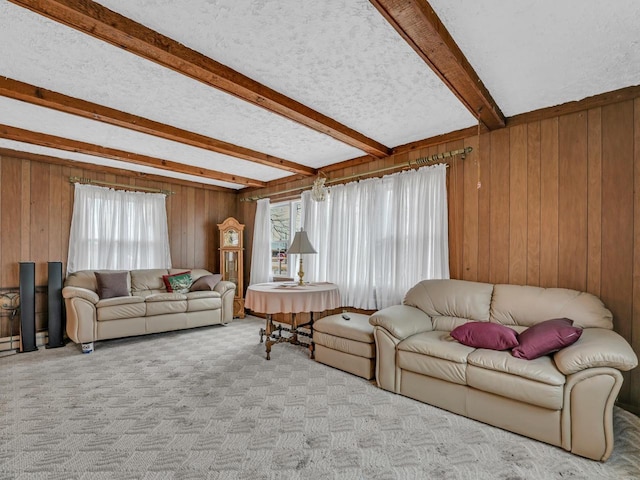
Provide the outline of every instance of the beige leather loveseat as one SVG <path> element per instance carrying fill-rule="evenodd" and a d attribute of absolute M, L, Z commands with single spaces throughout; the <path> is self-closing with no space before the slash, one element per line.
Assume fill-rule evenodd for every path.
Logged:
<path fill-rule="evenodd" d="M 227 323 L 232 321 L 235 286 L 232 282 L 221 281 L 216 284 L 213 290 L 182 293 L 168 292 L 162 276 L 184 272 L 186 269 L 153 269 L 128 271 L 126 277 L 128 295 L 111 298 L 99 299 L 98 286 L 94 271 L 80 271 L 70 274 L 66 279 L 62 294 L 65 300 L 67 319 L 67 335 L 73 342 L 83 344 L 83 352 L 92 352 L 94 341 L 176 330 L 208 325 Z M 212 273 L 201 269 L 192 269 L 191 274 L 194 281 Z"/>
<path fill-rule="evenodd" d="M 612 330 L 612 314 L 596 296 L 571 290 L 509 285 L 496 285 L 456 280 L 427 280 L 419 283 L 406 294 L 403 304 L 384 309 L 371 316 L 377 353 L 376 378 L 380 387 L 477 420 L 560 447 L 585 457 L 605 462 L 613 450 L 612 409 L 623 380 L 621 372 L 634 368 L 638 363 L 636 355 L 627 342 Z M 453 329 L 468 322 L 493 322 L 507 326 L 519 333 L 538 322 L 561 317 L 572 319 L 575 326 L 583 328 L 577 342 L 554 353 L 531 360 L 517 358 L 508 350 L 502 351 L 471 347 L 458 342 L 449 335 Z"/>

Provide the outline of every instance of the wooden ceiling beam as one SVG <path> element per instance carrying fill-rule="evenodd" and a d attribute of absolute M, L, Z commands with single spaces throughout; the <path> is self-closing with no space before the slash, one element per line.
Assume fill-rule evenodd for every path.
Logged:
<path fill-rule="evenodd" d="M 267 183 L 262 181 L 194 166 L 111 148 L 56 136 L 0 124 L 0 138 L 67 151 L 74 152 L 156 168 L 173 172 L 191 175 L 242 185 L 264 187 Z"/>
<path fill-rule="evenodd" d="M 434 11 L 426 0 L 369 0 L 385 18 L 449 88 L 473 115 L 491 130 L 504 127 L 506 122 L 504 116 L 479 77 Z"/>
<path fill-rule="evenodd" d="M 389 148 L 374 140 L 230 68 L 183 45 L 178 42 L 90 0 L 9 0 L 16 4 L 133 53 L 139 56 L 273 112 L 320 132 L 377 157 L 386 157 L 389 153 Z"/>
<path fill-rule="evenodd" d="M 138 116 L 62 94 L 5 77 L 0 77 L 0 95 L 44 107 L 117 126 L 222 154 L 303 175 L 312 176 L 317 173 L 315 169 L 273 156 L 235 145 Z"/>

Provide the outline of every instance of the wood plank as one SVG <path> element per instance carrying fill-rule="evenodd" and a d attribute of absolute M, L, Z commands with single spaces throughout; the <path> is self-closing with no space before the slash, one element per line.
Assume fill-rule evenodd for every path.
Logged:
<path fill-rule="evenodd" d="M 30 232 L 31 254 L 31 260 L 35 262 L 35 272 L 36 286 L 47 285 L 48 270 L 47 265 L 48 256 L 49 226 L 50 182 L 50 176 L 49 165 L 37 162 L 31 164 L 30 195 L 31 213 Z"/>
<path fill-rule="evenodd" d="M 199 268 L 207 268 L 206 257 L 206 247 L 207 243 L 206 232 L 205 205 L 205 191 L 200 189 L 194 189 L 194 232 L 193 236 L 194 254 L 194 267 Z"/>
<path fill-rule="evenodd" d="M 195 262 L 195 188 L 188 188 L 186 194 L 186 200 L 185 219 L 186 223 L 183 234 L 183 254 L 187 263 L 183 265 L 191 267 L 195 267 L 196 263 Z"/>
<path fill-rule="evenodd" d="M 173 141 L 260 164 L 307 176 L 316 174 L 315 169 L 271 155 L 249 149 L 142 117 L 76 98 L 65 95 L 9 78 L 0 77 L 0 95 L 63 112 L 121 127 Z"/>
<path fill-rule="evenodd" d="M 587 185 L 588 181 L 587 176 L 588 165 L 587 116 L 586 111 L 559 117 L 558 150 L 560 159 L 558 173 L 558 286 L 582 291 L 586 291 L 587 263 Z"/>
<path fill-rule="evenodd" d="M 62 234 L 61 256 L 61 260 L 63 263 L 63 275 L 66 275 L 66 271 L 68 255 L 69 241 L 71 222 L 73 209 L 74 187 L 68 180 L 69 176 L 71 176 L 71 169 L 65 166 L 61 166 L 61 174 L 62 178 L 61 187 L 61 201 L 60 205 L 61 215 L 61 224 L 60 226 Z"/>
<path fill-rule="evenodd" d="M 634 222 L 634 161 L 633 100 L 608 106 L 602 108 L 602 266 L 601 297 L 607 307 L 612 311 L 614 318 L 614 329 L 628 341 L 632 343 L 633 288 Z M 629 382 L 624 382 L 619 397 L 621 402 L 628 403 L 630 388 Z"/>
<path fill-rule="evenodd" d="M 541 183 L 541 224 L 540 228 L 541 238 L 540 273 L 540 287 L 556 287 L 558 283 L 558 118 L 541 121 L 541 163 L 540 167 Z"/>
<path fill-rule="evenodd" d="M 241 185 L 264 186 L 265 182 L 236 175 L 224 173 L 212 170 L 176 162 L 97 145 L 47 134 L 30 131 L 6 125 L 0 125 L 0 137 L 21 142 L 90 155 L 141 165 L 152 167 L 173 172 L 183 173 Z M 101 174 L 96 172 L 96 176 Z"/>
<path fill-rule="evenodd" d="M 49 171 L 49 200 L 48 204 L 49 210 L 48 218 L 49 222 L 48 255 L 47 261 L 60 261 L 67 256 L 68 252 L 63 251 L 62 244 L 63 231 L 62 228 L 62 211 L 61 207 L 62 199 L 62 167 L 58 165 L 51 165 L 43 164 Z"/>
<path fill-rule="evenodd" d="M 587 184 L 588 193 L 587 204 L 588 215 L 587 220 L 587 291 L 599 297 L 600 293 L 601 271 L 601 263 L 602 209 L 602 139 L 601 108 L 596 108 L 588 111 L 588 147 L 588 161 Z"/>
<path fill-rule="evenodd" d="M 509 262 L 510 240 L 509 192 L 510 180 L 509 166 L 510 141 L 509 128 L 491 132 L 491 196 L 490 225 L 490 283 L 509 283 Z"/>
<path fill-rule="evenodd" d="M 81 0 L 10 0 L 14 3 L 130 52 L 189 77 L 320 132 L 377 157 L 389 156 L 389 148 L 370 138 L 240 73 L 188 47 L 147 27 L 104 7 L 98 3 Z"/>
<path fill-rule="evenodd" d="M 540 122 L 534 122 L 527 125 L 527 277 L 526 281 L 527 285 L 531 285 L 538 286 L 540 282 L 540 215 L 541 205 L 540 190 L 541 186 L 540 177 Z"/>
<path fill-rule="evenodd" d="M 527 274 L 527 228 L 528 224 L 527 211 L 528 207 L 527 202 L 528 198 L 527 189 L 527 132 L 526 125 L 509 128 L 509 156 L 510 160 L 509 167 L 509 283 L 517 285 L 526 284 Z"/>
<path fill-rule="evenodd" d="M 480 120 L 491 130 L 505 126 L 505 119 L 500 109 L 467 59 L 427 1 L 423 0 L 371 0 L 372 4 L 379 10 L 382 15 L 429 66 L 443 82 L 474 116 L 479 116 Z"/>
<path fill-rule="evenodd" d="M 22 169 L 21 184 L 21 208 L 20 227 L 21 233 L 20 237 L 21 251 L 20 261 L 31 261 L 31 212 L 31 162 L 22 161 L 21 164 Z"/>
<path fill-rule="evenodd" d="M 485 282 L 490 282 L 490 271 L 491 249 L 490 237 L 491 227 L 491 180 L 492 176 L 491 165 L 491 154 L 492 146 L 490 134 L 482 134 L 480 137 L 479 156 L 480 160 L 480 187 L 478 191 L 478 281 Z"/>
<path fill-rule="evenodd" d="M 475 136 L 465 140 L 464 147 L 470 147 L 474 150 L 465 158 L 464 179 L 463 232 L 462 244 L 463 266 L 462 278 L 471 281 L 477 281 L 478 277 L 478 232 L 479 212 L 478 203 L 479 192 L 477 184 L 478 182 L 478 161 L 480 160 L 479 143 L 479 137 Z"/>
<path fill-rule="evenodd" d="M 640 96 L 634 100 L 634 250 L 633 273 L 633 286 L 631 328 L 631 345 L 635 352 L 640 352 Z M 630 372 L 629 377 L 629 391 L 626 402 L 635 406 L 635 413 L 640 412 L 640 374 L 637 368 Z"/>
<path fill-rule="evenodd" d="M 2 227 L 0 239 L 0 287 L 10 289 L 17 292 L 19 284 L 19 262 L 22 261 L 21 254 L 21 207 L 22 165 L 21 161 L 10 157 L 3 157 L 0 161 L 0 179 L 3 183 L 0 192 L 0 199 Z M 6 329 L 11 331 L 11 324 L 8 317 L 0 317 L 3 324 L 6 320 Z"/>
<path fill-rule="evenodd" d="M 453 223 L 450 222 L 449 232 L 450 240 L 450 260 L 450 272 L 451 278 L 463 279 L 463 244 L 464 196 L 464 177 L 465 161 L 458 157 L 446 160 L 450 167 L 448 167 L 451 177 L 451 184 L 453 201 L 449 206 L 453 213 Z M 449 143 L 442 146 L 444 151 L 462 149 L 465 144 L 461 141 L 453 143 Z"/>

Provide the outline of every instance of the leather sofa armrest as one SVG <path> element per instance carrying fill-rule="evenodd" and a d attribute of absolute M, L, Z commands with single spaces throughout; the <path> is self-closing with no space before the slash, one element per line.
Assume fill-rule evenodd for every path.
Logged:
<path fill-rule="evenodd" d="M 70 299 L 76 297 L 82 298 L 89 301 L 95 305 L 99 301 L 99 297 L 97 293 L 85 288 L 71 286 L 67 286 L 62 289 L 62 296 L 66 299 Z"/>
<path fill-rule="evenodd" d="M 221 281 L 214 287 L 214 291 L 220 293 L 222 301 L 222 324 L 230 323 L 233 319 L 235 291 L 236 286 L 233 282 L 225 281 Z"/>
<path fill-rule="evenodd" d="M 601 328 L 585 328 L 579 340 L 575 343 L 556 352 L 553 357 L 557 367 L 564 375 L 570 375 L 589 368 L 602 367 L 609 367 L 624 371 L 630 370 L 638 366 L 638 358 L 626 340 L 614 331 Z"/>
<path fill-rule="evenodd" d="M 371 315 L 369 321 L 371 325 L 380 327 L 388 331 L 391 335 L 399 340 L 402 340 L 418 333 L 429 331 L 433 330 L 432 320 L 428 315 L 421 310 L 417 308 L 405 305 L 395 305 L 378 311 Z"/>
<path fill-rule="evenodd" d="M 233 282 L 227 281 L 219 281 L 215 286 L 213 290 L 220 293 L 221 295 L 225 293 L 226 291 L 230 290 L 235 289 L 235 285 Z"/>

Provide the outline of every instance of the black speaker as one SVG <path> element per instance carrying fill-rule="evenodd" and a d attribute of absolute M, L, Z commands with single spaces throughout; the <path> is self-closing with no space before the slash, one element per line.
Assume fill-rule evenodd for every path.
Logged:
<path fill-rule="evenodd" d="M 62 262 L 48 262 L 48 342 L 45 348 L 56 348 L 64 346 L 64 340 L 63 336 L 64 326 L 62 292 Z"/>
<path fill-rule="evenodd" d="M 32 262 L 20 262 L 20 352 L 28 352 L 37 350 L 35 334 L 35 264 Z"/>

